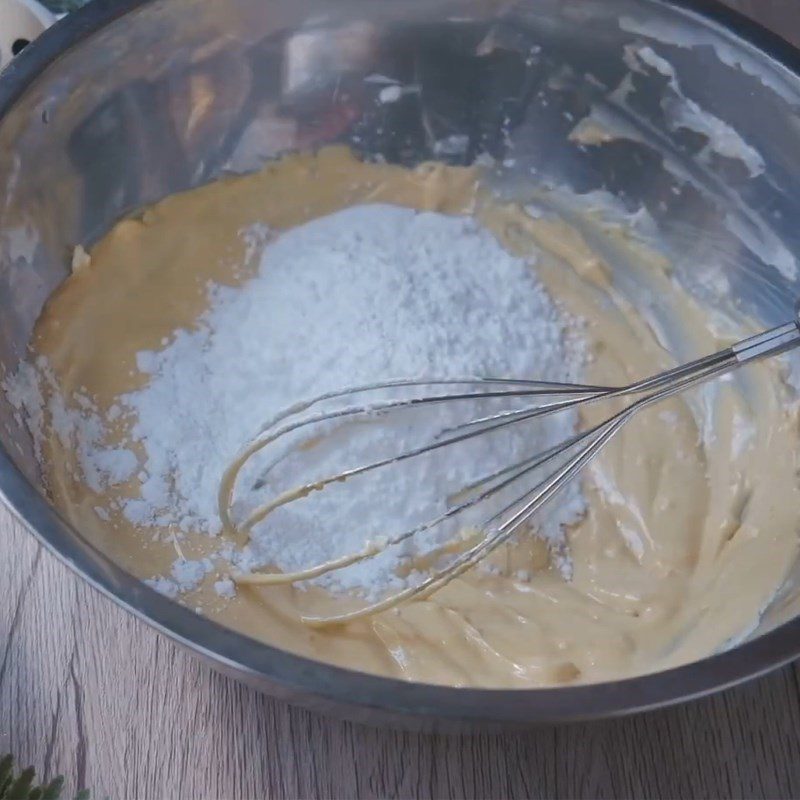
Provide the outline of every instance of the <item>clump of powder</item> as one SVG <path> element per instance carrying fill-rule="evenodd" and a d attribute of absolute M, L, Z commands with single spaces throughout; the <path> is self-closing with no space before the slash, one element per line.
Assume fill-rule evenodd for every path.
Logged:
<path fill-rule="evenodd" d="M 84 393 L 75 394 L 70 404 L 59 390 L 56 379 L 45 358 L 40 356 L 33 364 L 23 362 L 13 376 L 0 384 L 16 413 L 16 424 L 26 423 L 32 433 L 35 456 L 41 461 L 44 438 L 48 429 L 57 436 L 63 449 L 74 453 L 84 483 L 95 493 L 130 480 L 138 469 L 138 461 L 134 452 L 126 447 L 109 446 L 106 442 L 108 433 L 107 422 L 112 420 L 105 418 L 89 396 Z"/>
<path fill-rule="evenodd" d="M 210 286 L 209 308 L 191 330 L 178 330 L 162 350 L 139 353 L 138 368 L 149 376 L 146 386 L 119 399 L 130 425 L 129 438 L 145 455 L 139 467 L 140 495 L 123 501 L 122 512 L 132 524 L 220 534 L 216 489 L 224 469 L 264 422 L 289 405 L 341 387 L 408 376 L 461 377 L 467 375 L 511 376 L 572 383 L 580 379 L 583 353 L 573 320 L 557 307 L 528 263 L 506 252 L 493 235 L 472 219 L 378 204 L 349 208 L 284 232 L 264 244 L 258 273 L 239 286 Z M 412 507 L 420 519 L 433 514 L 445 488 L 439 473 L 467 482 L 476 468 L 462 460 L 425 475 L 424 486 L 392 476 L 375 485 L 370 496 L 348 497 L 346 489 L 332 506 L 286 516 L 278 530 L 256 527 L 244 551 L 229 550 L 229 559 L 241 570 L 273 565 L 284 570 L 299 570 L 364 548 L 364 529 L 380 532 L 390 517 Z M 400 569 L 414 551 L 401 548 L 318 580 L 332 591 L 355 590 L 372 597 L 408 584 Z M 573 434 L 578 420 L 574 413 L 555 416 L 545 435 L 529 432 L 499 446 L 483 443 L 476 452 L 480 474 L 486 474 Z M 565 527 L 578 520 L 586 508 L 578 483 L 573 483 L 537 521 L 535 533 L 549 542 L 566 574 Z M 170 594 L 194 587 L 209 569 L 178 564 L 170 579 L 157 578 L 158 588 Z M 342 507 L 363 523 L 360 528 L 342 525 Z M 446 423 L 447 407 L 436 408 L 437 424 Z M 228 583 L 215 588 L 222 597 L 231 593 Z"/>

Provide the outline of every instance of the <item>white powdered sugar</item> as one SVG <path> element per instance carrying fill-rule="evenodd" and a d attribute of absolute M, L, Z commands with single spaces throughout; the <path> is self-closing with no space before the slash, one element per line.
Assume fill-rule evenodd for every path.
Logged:
<path fill-rule="evenodd" d="M 508 376 L 572 382 L 580 379 L 583 352 L 573 321 L 552 301 L 529 264 L 505 251 L 493 236 L 473 220 L 377 204 L 346 209 L 279 234 L 263 244 L 260 270 L 240 286 L 209 286 L 209 308 L 191 330 L 178 330 L 161 351 L 139 353 L 138 368 L 150 377 L 145 387 L 120 398 L 116 416 L 129 421 L 128 439 L 145 457 L 140 463 L 133 450 L 110 448 L 94 429 L 98 416 L 88 409 L 87 441 L 78 445 L 84 480 L 93 489 L 138 475 L 140 496 L 122 501 L 122 513 L 133 524 L 218 535 L 217 491 L 222 471 L 265 422 L 287 406 L 342 387 L 402 377 Z M 243 570 L 269 565 L 295 571 L 363 548 L 367 538 L 392 531 L 393 516 L 429 519 L 447 499 L 448 487 L 488 474 L 572 434 L 578 421 L 573 413 L 558 414 L 541 432 L 525 429 L 498 442 L 476 439 L 469 457 L 437 462 L 413 475 L 399 471 L 376 479 L 367 494 L 362 487 L 345 485 L 333 500 L 320 499 L 306 510 L 279 511 L 276 523 L 257 526 L 247 547 L 240 551 L 226 544 L 216 558 Z M 402 571 L 410 555 L 432 551 L 443 539 L 434 537 L 430 543 L 393 548 L 376 558 L 319 579 L 325 587 L 375 596 L 420 578 Z M 536 523 L 536 532 L 551 544 L 566 572 L 564 529 L 585 512 L 580 486 L 574 482 Z M 211 561 L 177 560 L 169 578 L 156 578 L 150 585 L 170 595 L 196 587 L 213 568 Z M 338 440 L 358 461 L 366 456 L 364 441 Z M 213 585 L 219 597 L 231 597 L 236 589 L 226 577 Z M 448 406 L 439 406 L 429 412 L 438 428 L 447 423 Z M 68 427 L 73 446 L 84 430 L 73 423 Z M 27 422 L 42 426 L 33 401 Z M 343 517 L 361 524 L 342 524 Z"/>
<path fill-rule="evenodd" d="M 234 582 L 229 578 L 225 578 L 214 582 L 214 591 L 221 597 L 228 599 L 233 598 L 236 594 L 236 588 Z"/>
<path fill-rule="evenodd" d="M 98 492 L 132 479 L 138 468 L 138 459 L 132 450 L 122 447 L 111 447 L 106 444 L 108 433 L 107 422 L 112 420 L 103 417 L 91 399 L 84 393 L 75 394 L 71 405 L 59 391 L 57 383 L 45 357 L 38 357 L 34 364 L 22 363 L 14 375 L 0 384 L 17 415 L 17 424 L 27 424 L 33 435 L 34 451 L 38 459 L 42 458 L 43 437 L 49 427 L 58 438 L 63 449 L 74 452 L 81 473 L 80 478 L 92 491 Z"/>

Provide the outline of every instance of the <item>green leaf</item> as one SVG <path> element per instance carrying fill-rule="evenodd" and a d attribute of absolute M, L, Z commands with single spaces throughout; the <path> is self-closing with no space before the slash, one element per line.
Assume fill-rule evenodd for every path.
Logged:
<path fill-rule="evenodd" d="M 27 800 L 35 775 L 35 771 L 31 766 L 21 772 L 17 778 L 10 786 L 6 794 L 6 800 Z"/>
<path fill-rule="evenodd" d="M 63 786 L 64 780 L 60 775 L 45 785 L 35 785 L 35 770 L 31 767 L 21 772 L 18 777 L 14 778 L 14 763 L 13 758 L 10 754 L 0 757 L 0 800 L 59 800 Z"/>
<path fill-rule="evenodd" d="M 0 758 L 0 800 L 5 797 L 7 789 L 11 782 L 13 775 L 13 757 L 9 754 L 8 754 Z"/>
<path fill-rule="evenodd" d="M 43 790 L 41 800 L 56 800 L 60 797 L 64 782 L 63 776 L 56 776 L 50 783 L 43 787 Z"/>

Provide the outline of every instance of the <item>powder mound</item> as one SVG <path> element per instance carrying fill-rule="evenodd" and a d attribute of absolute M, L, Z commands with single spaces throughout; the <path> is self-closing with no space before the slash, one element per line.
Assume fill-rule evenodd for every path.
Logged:
<path fill-rule="evenodd" d="M 287 406 L 342 387 L 406 377 L 510 376 L 555 381 L 580 381 L 584 354 L 576 322 L 557 307 L 528 263 L 506 252 L 492 234 L 472 219 L 377 204 L 353 207 L 307 223 L 263 241 L 258 273 L 238 286 L 210 286 L 208 309 L 191 330 L 178 330 L 162 350 L 139 353 L 137 367 L 150 377 L 143 388 L 120 398 L 131 442 L 145 458 L 138 466 L 139 496 L 122 501 L 122 513 L 134 524 L 218 535 L 217 490 L 223 470 L 264 423 Z M 281 509 L 274 523 L 257 526 L 246 549 L 231 552 L 229 559 L 240 571 L 270 565 L 296 571 L 361 549 L 400 518 L 426 519 L 439 514 L 449 489 L 513 463 L 574 433 L 578 417 L 564 412 L 546 426 L 512 433 L 496 441 L 477 439 L 465 456 L 435 461 L 422 468 L 378 476 L 369 491 L 347 484 L 330 500 L 324 491 L 313 502 Z M 425 577 L 410 565 L 410 556 L 433 552 L 453 533 L 452 529 L 387 551 L 377 558 L 318 579 L 326 588 L 374 597 Z M 536 522 L 536 533 L 548 541 L 567 575 L 564 528 L 584 514 L 585 502 L 576 482 Z M 428 425 L 447 425 L 449 408 L 437 406 L 427 421 L 352 442 L 344 436 L 339 445 L 357 461 L 370 457 L 370 448 L 397 434 L 397 447 Z M 202 579 L 184 564 L 157 588 L 170 594 Z M 95 459 L 116 480 L 132 466 L 116 452 L 113 468 Z M 226 597 L 228 584 L 216 590 Z"/>
<path fill-rule="evenodd" d="M 578 379 L 581 355 L 565 334 L 570 321 L 559 311 L 528 265 L 507 253 L 490 233 L 473 220 L 383 205 L 349 208 L 282 233 L 264 248 L 258 275 L 239 287 L 213 286 L 208 310 L 194 330 L 179 331 L 164 351 L 140 354 L 139 367 L 151 376 L 146 388 L 122 398 L 136 419 L 131 436 L 143 445 L 146 457 L 141 496 L 123 509 L 131 522 L 219 532 L 216 489 L 224 467 L 265 421 L 290 404 L 345 386 L 406 376 L 512 375 L 562 381 Z M 286 516 L 267 530 L 256 529 L 250 547 L 238 558 L 240 569 L 273 563 L 285 570 L 300 569 L 364 547 L 365 531 L 380 532 L 393 515 L 413 506 L 423 518 L 444 490 L 433 474 L 422 498 L 418 481 L 408 484 L 393 475 L 393 486 L 371 485 L 376 495 L 361 499 L 340 491 L 334 509 L 321 505 Z M 402 584 L 396 569 L 408 551 L 393 552 L 322 580 L 331 588 L 365 588 L 370 595 Z M 578 519 L 584 507 L 577 485 L 566 494 L 539 528 L 555 545 L 563 541 L 563 526 Z M 482 471 L 502 466 L 513 454 L 499 449 L 481 452 Z M 576 420 L 565 414 L 548 436 L 569 436 Z M 342 531 L 342 503 L 351 503 L 350 513 L 364 525 Z M 524 451 L 545 443 L 527 438 Z M 470 469 L 454 466 L 467 477 Z"/>

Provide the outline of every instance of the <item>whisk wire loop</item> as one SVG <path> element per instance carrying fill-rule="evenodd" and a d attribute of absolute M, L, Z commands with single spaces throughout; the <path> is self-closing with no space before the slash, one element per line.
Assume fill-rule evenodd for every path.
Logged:
<path fill-rule="evenodd" d="M 583 470 L 631 418 L 641 410 L 752 361 L 784 352 L 800 344 L 800 326 L 794 321 L 759 334 L 720 351 L 625 386 L 599 386 L 504 378 L 399 379 L 331 392 L 291 407 L 274 418 L 229 466 L 221 479 L 218 498 L 220 517 L 227 532 L 248 534 L 277 508 L 341 482 L 517 424 L 612 399 L 638 398 L 601 422 L 554 445 L 473 480 L 455 494 L 460 498 L 436 516 L 393 535 L 367 542 L 361 550 L 300 571 L 284 573 L 249 573 L 236 576 L 238 583 L 268 585 L 309 580 L 377 556 L 382 551 L 425 533 L 494 497 L 521 480 L 547 468 L 549 473 L 484 519 L 478 530 L 479 541 L 415 584 L 352 611 L 332 616 L 306 616 L 302 620 L 312 626 L 346 623 L 390 609 L 408 600 L 429 596 L 484 559 L 529 524 L 533 516 Z M 518 398 L 525 404 L 520 408 L 480 414 L 473 419 L 443 428 L 429 440 L 387 456 L 301 484 L 250 511 L 241 523 L 234 523 L 232 510 L 237 484 L 244 466 L 255 455 L 286 436 L 336 421 L 371 419 L 401 409 L 440 404 Z M 310 410 L 329 401 L 340 401 L 374 392 L 397 390 L 424 389 L 423 395 L 358 404 L 305 415 Z"/>

